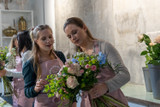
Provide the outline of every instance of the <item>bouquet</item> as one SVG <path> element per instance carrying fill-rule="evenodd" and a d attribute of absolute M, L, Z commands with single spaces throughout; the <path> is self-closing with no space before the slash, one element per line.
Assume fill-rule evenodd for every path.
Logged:
<path fill-rule="evenodd" d="M 78 52 L 72 59 L 71 61 L 67 62 L 59 72 L 58 74 L 54 74 L 48 75 L 46 80 L 50 83 L 46 85 L 45 84 L 44 93 L 45 91 L 48 95 L 48 97 L 54 97 L 52 96 L 60 97 L 62 101 L 63 100 L 68 99 L 69 101 L 69 106 L 71 106 L 73 102 L 77 101 L 77 97 L 80 97 L 81 91 L 89 91 L 92 87 L 93 89 L 94 84 L 97 83 L 97 79 L 96 77 L 100 71 L 99 68 L 104 67 L 102 66 L 107 66 L 111 67 L 109 63 L 106 60 L 106 55 L 102 54 L 100 51 L 98 55 L 86 55 L 86 54 L 82 52 Z M 126 106 L 117 101 L 109 96 L 105 95 L 102 96 L 97 98 L 91 101 L 91 105 L 94 107 L 95 106 L 100 106 L 102 107 L 111 106 L 114 104 L 112 103 L 122 106 L 120 107 L 124 107 Z"/>
<path fill-rule="evenodd" d="M 0 70 L 3 70 L 5 66 L 5 62 L 6 63 L 8 62 L 7 58 L 8 59 L 6 55 L 7 55 L 8 51 L 8 48 L 6 47 L 4 48 L 0 47 Z M 2 93 L 2 96 L 5 92 L 9 92 L 11 95 L 13 92 L 13 88 L 9 80 L 6 76 L 3 76 L 2 78 L 2 82 L 3 86 L 2 86 L 4 89 L 4 93 Z"/>

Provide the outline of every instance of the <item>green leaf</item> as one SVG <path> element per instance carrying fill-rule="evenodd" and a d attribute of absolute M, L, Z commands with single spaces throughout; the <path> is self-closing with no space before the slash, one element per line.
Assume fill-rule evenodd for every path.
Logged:
<path fill-rule="evenodd" d="M 142 51 L 140 55 L 145 55 L 149 52 L 145 50 L 146 51 Z"/>

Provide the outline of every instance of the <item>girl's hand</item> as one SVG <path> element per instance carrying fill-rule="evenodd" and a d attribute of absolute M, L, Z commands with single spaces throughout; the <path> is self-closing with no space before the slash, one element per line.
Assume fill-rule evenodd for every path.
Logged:
<path fill-rule="evenodd" d="M 45 84 L 46 86 L 47 82 L 48 81 L 41 79 L 37 81 L 36 84 L 36 85 L 34 89 L 37 93 L 41 91 L 44 87 Z"/>
<path fill-rule="evenodd" d="M 0 77 L 6 76 L 5 75 L 7 71 L 4 69 L 2 70 L 0 70 Z"/>
<path fill-rule="evenodd" d="M 90 89 L 88 93 L 89 93 L 91 99 L 94 99 L 99 97 L 105 94 L 108 90 L 108 88 L 106 84 L 104 83 L 100 83 L 96 84 L 92 89 Z"/>

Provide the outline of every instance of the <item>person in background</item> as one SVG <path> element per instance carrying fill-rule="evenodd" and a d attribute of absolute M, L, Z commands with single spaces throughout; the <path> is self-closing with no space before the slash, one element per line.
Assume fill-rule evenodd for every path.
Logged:
<path fill-rule="evenodd" d="M 10 43 L 8 48 L 9 50 L 9 52 L 7 54 L 8 60 L 9 62 L 5 65 L 5 69 L 1 70 L 0 71 L 0 77 L 5 76 L 12 77 L 16 77 L 16 78 L 20 77 L 24 77 L 23 76 L 21 72 L 17 72 L 16 68 L 15 70 L 16 66 L 16 56 L 18 55 L 17 51 L 18 53 L 18 46 L 17 35 L 13 35 L 13 36 Z"/>
<path fill-rule="evenodd" d="M 31 49 L 32 45 L 31 39 L 30 39 L 29 35 L 29 31 L 22 31 L 24 32 L 19 32 L 18 35 L 14 35 L 11 41 L 9 48 L 9 53 L 7 54 L 9 61 L 6 65 L 5 69 L 2 71 L 0 71 L 0 76 L 5 76 L 3 75 L 13 77 L 13 87 L 14 91 L 13 100 L 13 107 L 32 107 L 34 100 L 35 99 L 27 99 L 29 98 L 25 97 L 24 92 L 24 82 L 22 72 L 22 62 L 24 62 L 27 60 L 22 60 L 22 59 L 18 53 L 18 50 L 20 50 L 22 48 L 30 46 L 29 47 L 28 49 Z M 25 42 L 21 42 L 24 40 L 21 38 L 25 38 Z M 24 43 L 25 45 L 21 44 Z M 29 45 L 27 44 L 28 42 L 29 44 Z M 18 37 L 18 41 L 17 39 Z M 19 48 L 20 46 L 20 49 Z"/>
<path fill-rule="evenodd" d="M 19 32 L 18 35 L 17 40 L 18 38 L 18 47 L 19 45 L 18 53 L 21 58 L 22 56 L 22 66 L 23 66 L 25 62 L 29 59 L 31 55 L 32 45 L 32 41 L 30 35 L 30 31 L 26 30 L 28 31 Z"/>
<path fill-rule="evenodd" d="M 110 62 L 112 67 L 115 70 L 113 71 L 108 69 L 107 66 L 103 68 L 99 69 L 102 71 L 97 75 L 98 82 L 93 88 L 88 91 L 90 92 L 83 92 L 82 95 L 81 107 L 87 107 L 90 105 L 86 105 L 90 102 L 89 98 L 94 99 L 103 95 L 106 94 L 111 96 L 122 103 L 126 105 L 128 105 L 127 99 L 125 97 L 120 89 L 120 87 L 126 84 L 130 79 L 130 75 L 127 68 L 125 66 L 117 50 L 108 42 L 102 41 L 95 38 L 94 38 L 85 24 L 80 18 L 74 17 L 70 17 L 72 18 L 68 18 L 65 22 L 63 29 L 66 34 L 66 35 L 71 42 L 76 45 L 77 49 L 89 55 L 93 54 L 97 54 L 100 52 L 101 52 L 106 55 L 106 59 Z"/>
<path fill-rule="evenodd" d="M 60 99 L 55 97 L 49 98 L 48 97 L 46 93 L 43 93 L 44 84 L 45 86 L 47 83 L 46 79 L 47 75 L 51 74 L 55 74 L 59 72 L 60 68 L 62 67 L 66 60 L 63 53 L 61 51 L 57 51 L 53 49 L 53 44 L 54 42 L 52 29 L 47 25 L 38 25 L 40 26 L 36 26 L 30 33 L 32 38 L 33 43 L 33 47 L 32 52 L 31 59 L 25 63 L 23 67 L 23 71 L 25 86 L 25 93 L 26 97 L 31 98 L 35 98 L 35 100 L 34 107 L 55 107 L 59 106 L 57 104 L 58 101 L 59 103 Z"/>

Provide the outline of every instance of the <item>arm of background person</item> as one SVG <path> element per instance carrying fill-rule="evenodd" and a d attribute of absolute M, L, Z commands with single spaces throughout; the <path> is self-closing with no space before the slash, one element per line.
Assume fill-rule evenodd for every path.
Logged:
<path fill-rule="evenodd" d="M 5 68 L 6 72 L 5 76 L 17 78 L 23 78 L 22 72 L 17 72 L 17 70 L 15 69 L 11 69 Z"/>

